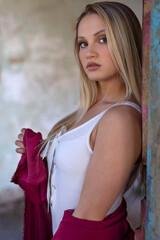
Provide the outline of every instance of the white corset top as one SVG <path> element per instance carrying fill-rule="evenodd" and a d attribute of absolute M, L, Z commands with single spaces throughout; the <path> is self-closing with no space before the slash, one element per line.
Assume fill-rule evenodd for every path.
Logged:
<path fill-rule="evenodd" d="M 57 135 L 53 140 L 48 142 L 42 154 L 41 155 L 43 159 L 47 155 L 48 167 L 48 179 L 47 196 L 48 202 L 51 208 L 53 233 L 54 235 L 62 219 L 64 211 L 68 209 L 75 209 L 77 205 L 80 198 L 80 195 L 86 173 L 89 162 L 93 151 L 91 149 L 89 141 L 91 132 L 105 112 L 111 108 L 118 105 L 129 105 L 135 108 L 141 113 L 141 107 L 134 103 L 127 101 L 124 102 L 116 103 L 91 119 L 83 124 L 73 129 L 66 132 L 65 126 L 63 126 Z M 122 191 L 106 215 L 108 215 L 115 211 L 122 201 L 122 197 L 123 191 Z"/>

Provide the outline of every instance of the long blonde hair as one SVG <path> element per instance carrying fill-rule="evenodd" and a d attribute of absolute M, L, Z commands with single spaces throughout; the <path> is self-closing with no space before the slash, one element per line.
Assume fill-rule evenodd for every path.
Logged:
<path fill-rule="evenodd" d="M 53 126 L 53 127 L 49 133 L 47 138 L 44 142 L 43 147 L 44 147 L 48 140 L 53 139 L 57 132 L 65 125 L 68 130 L 72 125 L 80 120 L 85 112 L 95 104 L 97 100 L 98 96 L 98 85 L 96 81 L 90 81 L 87 76 L 81 64 L 79 57 L 79 46 L 77 42 L 79 24 L 83 18 L 87 15 L 92 14 L 97 14 L 103 21 L 105 26 L 107 42 L 110 53 L 120 75 L 124 82 L 126 89 L 126 94 L 124 99 L 128 99 L 132 96 L 139 105 L 141 105 L 141 70 L 142 60 L 141 56 L 142 46 L 142 33 L 140 24 L 136 16 L 130 8 L 125 5 L 121 3 L 104 1 L 105 2 L 99 2 L 87 5 L 82 13 L 77 20 L 76 28 L 75 45 L 75 55 L 79 65 L 81 73 L 80 97 L 79 106 L 77 110 L 66 117 Z M 130 183 L 136 178 L 134 178 Z"/>
<path fill-rule="evenodd" d="M 63 125 L 68 129 L 75 123 L 79 121 L 87 110 L 96 103 L 98 96 L 98 86 L 97 82 L 91 81 L 88 78 L 81 64 L 79 57 L 79 47 L 77 41 L 79 23 L 86 15 L 93 14 L 97 14 L 101 18 L 105 25 L 107 41 L 108 46 L 113 60 L 117 67 L 119 73 L 125 84 L 126 90 L 126 94 L 125 99 L 127 99 L 131 96 L 136 100 L 139 105 L 141 105 L 141 70 L 142 58 L 141 60 L 142 36 L 141 27 L 139 22 L 136 16 L 130 8 L 125 5 L 121 3 L 104 1 L 105 2 L 97 2 L 92 4 L 88 4 L 85 9 L 82 13 L 77 20 L 76 28 L 75 45 L 75 55 L 78 61 L 81 73 L 80 97 L 79 106 L 77 110 L 66 117 L 53 126 L 47 137 L 46 142 L 50 139 L 54 138 L 55 134 L 60 130 Z"/>

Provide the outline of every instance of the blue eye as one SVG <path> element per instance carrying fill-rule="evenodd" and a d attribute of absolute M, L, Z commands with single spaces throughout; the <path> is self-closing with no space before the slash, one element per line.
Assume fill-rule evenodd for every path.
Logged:
<path fill-rule="evenodd" d="M 84 48 L 88 45 L 87 44 L 86 42 L 80 42 L 78 43 L 79 47 Z"/>
<path fill-rule="evenodd" d="M 106 43 L 107 42 L 107 38 L 105 37 L 101 38 L 100 38 L 99 42 L 102 43 Z"/>

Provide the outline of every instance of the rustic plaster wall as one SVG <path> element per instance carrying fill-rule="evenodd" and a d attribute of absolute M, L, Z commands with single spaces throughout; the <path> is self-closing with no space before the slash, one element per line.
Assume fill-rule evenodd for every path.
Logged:
<path fill-rule="evenodd" d="M 78 101 L 78 86 L 79 74 L 74 56 L 73 49 L 75 20 L 85 5 L 95 1 L 83 0 L 59 0 L 33 0 L 0 0 L 0 114 L 1 118 L 0 131 L 0 189 L 11 185 L 9 181 L 15 169 L 19 159 L 19 155 L 15 153 L 15 147 L 14 142 L 19 131 L 23 127 L 28 127 L 32 128 L 36 131 L 41 131 L 45 137 L 50 128 L 56 121 L 75 109 Z M 127 4 L 133 8 L 141 20 L 141 1 L 123 0 L 122 2 Z"/>
<path fill-rule="evenodd" d="M 53 124 L 64 116 L 72 111 L 76 108 L 78 101 L 78 95 L 79 73 L 74 56 L 73 49 L 75 20 L 87 3 L 95 2 L 92 0 L 0 0 L 0 114 L 1 118 L 0 123 L 0 218 L 6 220 L 1 224 L 0 232 L 4 239 L 11 236 L 14 240 L 13 231 L 9 230 L 9 223 L 7 219 L 13 219 L 4 215 L 7 210 L 9 215 L 8 208 L 5 208 L 9 202 L 18 200 L 23 194 L 18 187 L 9 182 L 15 170 L 20 157 L 15 151 L 15 147 L 14 143 L 19 132 L 22 127 L 28 127 L 41 132 L 45 138 L 47 133 Z M 142 0 L 123 0 L 119 1 L 127 4 L 134 10 L 141 21 L 142 17 Z M 3 236 L 4 225 L 8 226 Z M 10 211 L 11 216 L 14 212 Z M 17 234 L 15 239 L 18 239 Z"/>

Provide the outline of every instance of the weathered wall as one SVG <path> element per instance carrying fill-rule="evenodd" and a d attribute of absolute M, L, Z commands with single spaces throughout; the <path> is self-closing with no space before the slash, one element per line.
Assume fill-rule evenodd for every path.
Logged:
<path fill-rule="evenodd" d="M 78 102 L 78 90 L 79 72 L 74 57 L 73 48 L 75 20 L 86 4 L 95 1 L 89 0 L 0 0 L 0 114 L 1 118 L 0 123 L 0 217 L 0 239 L 11 239 L 21 239 L 21 232 L 17 233 L 17 224 L 15 216 L 18 212 L 17 205 L 9 204 L 10 201 L 18 201 L 18 198 L 22 196 L 22 192 L 15 185 L 10 183 L 10 179 L 14 172 L 20 157 L 15 151 L 15 147 L 14 143 L 19 132 L 22 127 L 27 127 L 32 128 L 36 131 L 41 131 L 45 137 L 50 128 L 56 121 L 75 109 Z M 142 17 L 142 0 L 123 0 L 122 2 L 128 5 L 134 10 L 141 21 Z M 14 219 L 15 226 L 11 221 Z M 21 219 L 18 223 L 22 223 Z"/>
<path fill-rule="evenodd" d="M 150 67 L 148 89 L 148 128 L 147 151 L 147 206 L 146 211 L 147 209 L 146 220 L 146 240 L 153 240 L 160 239 L 160 120 L 160 109 L 159 111 L 160 105 L 160 1 L 155 0 L 151 0 L 151 7 L 150 12 L 151 10 L 150 33 Z"/>
<path fill-rule="evenodd" d="M 23 127 L 28 127 L 32 128 L 36 131 L 41 131 L 45 137 L 53 124 L 59 119 L 76 108 L 78 99 L 78 86 L 79 74 L 74 57 L 73 48 L 75 20 L 85 5 L 94 1 L 85 0 L 81 1 L 77 0 L 44 0 L 0 0 L 0 94 L 0 114 L 1 118 L 0 131 L 0 189 L 4 188 L 10 185 L 9 181 L 15 169 L 19 159 L 19 155 L 15 153 L 15 147 L 14 142 L 19 131 Z M 141 22 L 141 1 L 126 0 L 122 1 L 132 7 L 139 17 Z"/>

